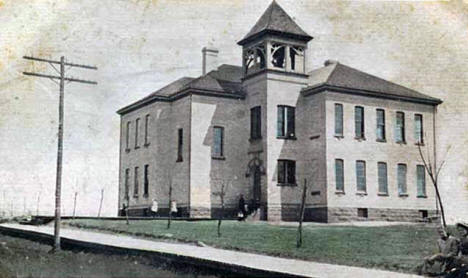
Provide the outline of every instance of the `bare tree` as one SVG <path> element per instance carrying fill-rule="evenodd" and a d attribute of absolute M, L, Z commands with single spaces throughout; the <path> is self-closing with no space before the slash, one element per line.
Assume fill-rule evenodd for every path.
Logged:
<path fill-rule="evenodd" d="M 445 230 L 446 228 L 446 224 L 445 213 L 441 197 L 439 188 L 438 179 L 440 172 L 444 165 L 446 160 L 444 158 L 438 166 L 436 161 L 431 161 L 431 157 L 429 153 L 429 148 L 427 148 L 427 153 L 425 157 L 421 148 L 422 144 L 418 143 L 418 150 L 425 169 L 428 174 L 435 189 L 437 202 L 440 208 L 442 223 Z M 448 148 L 446 154 L 448 154 L 449 150 Z"/>
<path fill-rule="evenodd" d="M 98 218 L 99 218 L 101 214 L 102 204 L 104 196 L 104 188 L 102 188 L 101 191 L 101 195 L 99 208 L 98 213 Z"/>
<path fill-rule="evenodd" d="M 39 211 L 40 199 L 41 191 L 39 191 L 37 195 L 37 200 L 36 211 L 36 215 L 39 215 Z"/>
<path fill-rule="evenodd" d="M 130 199 L 128 194 L 127 194 L 124 199 L 123 204 L 124 211 L 126 218 L 126 224 L 129 225 L 129 218 L 128 213 L 129 203 L 129 199 Z"/>
<path fill-rule="evenodd" d="M 171 225 L 172 217 L 172 213 L 171 209 L 172 201 L 173 181 L 172 172 L 172 167 L 168 172 L 167 176 L 168 178 L 168 207 L 169 211 L 168 212 L 168 216 L 167 229 L 170 229 Z"/>
<path fill-rule="evenodd" d="M 76 206 L 77 196 L 78 192 L 75 191 L 74 195 L 74 199 L 73 212 L 73 221 L 75 218 Z"/>
<path fill-rule="evenodd" d="M 298 248 L 302 246 L 302 226 L 304 215 L 306 198 L 307 190 L 307 179 L 304 179 L 304 183 L 302 195 L 301 204 L 299 214 L 299 222 L 297 240 L 296 247 Z"/>
<path fill-rule="evenodd" d="M 219 197 L 221 206 L 221 211 L 218 217 L 217 232 L 218 237 L 222 236 L 221 235 L 221 227 L 222 221 L 224 217 L 225 207 L 225 199 L 231 180 L 227 179 L 219 179 L 218 191 L 211 193 L 215 196 Z M 236 179 L 236 177 L 233 178 Z"/>

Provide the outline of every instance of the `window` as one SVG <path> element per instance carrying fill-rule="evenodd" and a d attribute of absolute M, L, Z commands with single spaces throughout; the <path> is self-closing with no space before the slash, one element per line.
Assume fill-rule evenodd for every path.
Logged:
<path fill-rule="evenodd" d="M 278 106 L 277 117 L 277 137 L 280 138 L 295 138 L 295 109 L 294 107 L 286 106 Z"/>
<path fill-rule="evenodd" d="M 366 208 L 359 208 L 357 209 L 358 217 L 364 218 L 368 218 L 368 209 Z"/>
<path fill-rule="evenodd" d="M 284 184 L 295 185 L 296 181 L 295 180 L 295 161 L 289 160 L 278 160 L 278 183 L 280 184 Z"/>
<path fill-rule="evenodd" d="M 378 162 L 378 193 L 381 195 L 388 195 L 388 189 L 387 170 L 387 164 L 384 162 Z"/>
<path fill-rule="evenodd" d="M 251 139 L 261 139 L 261 107 L 259 106 L 255 107 L 254 106 L 251 110 L 251 118 L 250 135 Z"/>
<path fill-rule="evenodd" d="M 335 162 L 335 171 L 336 187 L 336 191 L 339 192 L 344 192 L 344 163 L 342 159 L 336 159 Z"/>
<path fill-rule="evenodd" d="M 339 136 L 342 137 L 343 135 L 343 105 L 341 104 L 335 104 L 335 136 Z"/>
<path fill-rule="evenodd" d="M 355 137 L 358 139 L 363 139 L 365 138 L 364 127 L 364 108 L 359 106 L 356 106 L 355 109 Z"/>
<path fill-rule="evenodd" d="M 265 48 L 264 44 L 260 44 L 246 50 L 244 53 L 244 58 L 245 72 L 246 74 L 257 71 L 257 70 L 265 68 L 266 64 L 265 53 Z"/>
<path fill-rule="evenodd" d="M 303 47 L 295 46 L 290 46 L 290 62 L 291 70 L 297 72 L 303 72 L 304 70 L 304 49 Z"/>
<path fill-rule="evenodd" d="M 146 197 L 148 196 L 149 190 L 149 166 L 148 164 L 144 166 L 144 191 L 143 196 Z"/>
<path fill-rule="evenodd" d="M 271 49 L 271 55 L 272 59 L 271 64 L 272 62 L 273 67 L 280 68 L 284 68 L 285 66 L 285 46 L 277 43 L 273 43 Z"/>
<path fill-rule="evenodd" d="M 426 197 L 426 188 L 425 171 L 425 167 L 422 165 L 417 165 L 417 197 Z"/>
<path fill-rule="evenodd" d="M 360 160 L 356 161 L 356 173 L 357 189 L 358 193 L 365 193 L 366 191 L 366 168 L 365 161 L 361 161 Z"/>
<path fill-rule="evenodd" d="M 138 118 L 136 119 L 135 128 L 135 149 L 139 148 L 138 141 L 139 132 L 139 128 L 140 118 Z"/>
<path fill-rule="evenodd" d="M 213 150 L 213 157 L 223 157 L 224 155 L 224 128 L 222 127 L 214 127 L 213 130 L 213 143 L 214 141 Z"/>
<path fill-rule="evenodd" d="M 377 109 L 376 112 L 377 120 L 376 125 L 377 123 L 376 134 L 377 141 L 385 141 L 386 137 L 385 132 L 385 111 L 382 109 Z"/>
<path fill-rule="evenodd" d="M 129 181 L 130 177 L 130 169 L 126 169 L 125 172 L 125 185 L 124 183 L 125 189 L 125 198 L 128 198 L 129 196 L 129 185 L 130 179 Z"/>
<path fill-rule="evenodd" d="M 149 127 L 150 116 L 148 113 L 145 117 L 145 133 L 144 142 L 145 140 L 144 146 L 148 146 L 149 144 L 149 139 L 148 135 Z"/>
<path fill-rule="evenodd" d="M 127 122 L 126 131 L 126 151 L 130 151 L 129 144 L 130 132 L 131 122 L 129 122 L 131 121 Z"/>
<path fill-rule="evenodd" d="M 134 196 L 137 197 L 139 192 L 139 179 L 138 175 L 139 167 L 135 167 L 134 170 Z"/>
<path fill-rule="evenodd" d="M 179 162 L 183 161 L 183 129 L 178 129 L 178 143 L 177 156 L 177 160 L 175 161 Z"/>
<path fill-rule="evenodd" d="M 397 173 L 398 191 L 400 196 L 406 196 L 407 194 L 407 182 L 406 178 L 407 168 L 406 164 L 398 164 L 397 167 Z"/>
<path fill-rule="evenodd" d="M 404 143 L 405 141 L 405 120 L 404 113 L 402 112 L 397 112 L 396 115 L 396 124 L 395 139 L 397 143 Z"/>
<path fill-rule="evenodd" d="M 415 132 L 415 139 L 416 143 L 422 144 L 424 143 L 423 136 L 423 116 L 420 114 L 415 114 L 414 122 Z"/>

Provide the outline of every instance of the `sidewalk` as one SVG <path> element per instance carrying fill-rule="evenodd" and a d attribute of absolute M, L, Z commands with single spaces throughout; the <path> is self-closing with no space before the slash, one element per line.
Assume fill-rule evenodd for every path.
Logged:
<path fill-rule="evenodd" d="M 380 270 L 312 262 L 293 259 L 288 259 L 256 254 L 206 247 L 185 244 L 161 242 L 136 238 L 124 235 L 116 235 L 61 227 L 61 234 L 62 238 L 72 240 L 78 242 L 88 243 L 102 247 L 119 248 L 179 256 L 185 260 L 204 261 L 204 264 L 224 265 L 229 268 L 250 269 L 256 269 L 276 274 L 276 276 L 283 274 L 291 276 L 322 278 L 323 277 L 361 277 L 384 278 L 415 278 L 420 276 Z M 25 232 L 33 232 L 48 235 L 53 235 L 53 226 L 34 226 L 6 223 L 0 225 L 0 230 L 17 230 Z"/>

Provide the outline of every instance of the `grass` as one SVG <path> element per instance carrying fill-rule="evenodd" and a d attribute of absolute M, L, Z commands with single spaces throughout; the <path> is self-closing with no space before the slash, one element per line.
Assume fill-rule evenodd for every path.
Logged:
<path fill-rule="evenodd" d="M 0 277 L 4 278 L 17 277 L 100 277 L 104 278 L 111 277 L 169 277 L 173 278 L 208 277 L 195 274 L 193 269 L 181 270 L 176 271 L 170 266 L 155 262 L 143 257 L 87 253 L 82 252 L 60 251 L 53 254 L 49 254 L 50 246 L 23 239 L 0 235 Z"/>
<path fill-rule="evenodd" d="M 217 247 L 272 255 L 276 256 L 303 259 L 312 261 L 406 272 L 412 272 L 413 268 L 422 261 L 424 257 L 437 251 L 436 246 L 437 235 L 434 228 L 421 225 L 407 225 L 380 227 L 330 226 L 309 225 L 304 227 L 303 234 L 303 244 L 302 248 L 296 248 L 296 227 L 284 226 L 278 226 L 260 222 L 255 223 L 231 221 L 223 221 L 222 228 L 222 236 L 218 238 L 216 232 L 216 221 L 199 221 L 195 222 L 173 221 L 170 230 L 166 229 L 166 220 L 149 220 L 131 221 L 130 225 L 126 225 L 125 221 L 89 220 L 69 220 L 66 224 L 78 227 L 101 230 L 162 239 L 172 239 L 189 242 L 200 241 L 206 244 Z"/>

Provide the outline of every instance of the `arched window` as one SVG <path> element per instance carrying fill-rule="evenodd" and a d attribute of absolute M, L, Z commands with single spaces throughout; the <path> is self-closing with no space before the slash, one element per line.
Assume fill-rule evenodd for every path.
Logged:
<path fill-rule="evenodd" d="M 256 63 L 259 69 L 261 69 L 265 68 L 266 64 L 265 53 L 265 46 L 263 45 L 259 45 L 255 47 L 256 55 Z"/>
<path fill-rule="evenodd" d="M 265 68 L 266 64 L 265 46 L 262 44 L 260 44 L 246 50 L 244 57 L 245 68 L 245 72 L 246 74 L 254 72 L 260 69 L 261 69 Z"/>
<path fill-rule="evenodd" d="M 275 43 L 273 43 L 271 48 L 272 62 L 273 67 L 280 68 L 284 68 L 285 66 L 285 46 L 281 44 Z"/>
<path fill-rule="evenodd" d="M 251 68 L 253 68 L 255 64 L 255 54 L 253 49 L 248 49 L 245 53 L 244 57 L 245 71 L 246 74 L 251 72 Z"/>
<path fill-rule="evenodd" d="M 302 72 L 304 68 L 304 49 L 303 47 L 295 46 L 291 46 L 290 49 L 290 60 L 291 70 L 294 71 L 298 72 Z"/>

